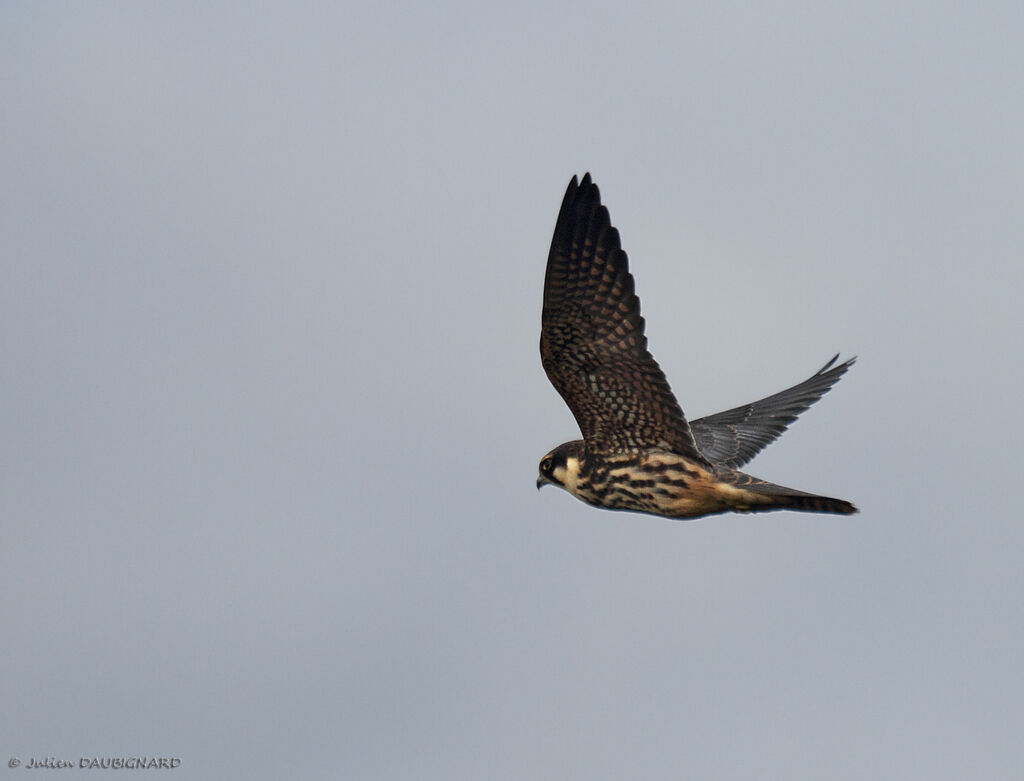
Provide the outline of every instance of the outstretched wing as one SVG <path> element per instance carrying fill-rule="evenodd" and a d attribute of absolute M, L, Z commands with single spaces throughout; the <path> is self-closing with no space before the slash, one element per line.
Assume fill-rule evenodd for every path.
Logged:
<path fill-rule="evenodd" d="M 644 327 L 626 253 L 621 248 L 618 231 L 610 225 L 608 210 L 600 204 L 600 192 L 587 173 L 578 185 L 575 175 L 567 188 L 555 228 L 545 276 L 540 350 L 542 363 L 550 380 L 572 411 L 589 446 L 601 450 L 622 450 L 661 447 L 704 463 L 682 411 L 656 361 L 648 351 Z"/>
<path fill-rule="evenodd" d="M 838 353 L 818 372 L 803 382 L 759 401 L 692 421 L 691 428 L 698 447 L 705 458 L 717 465 L 722 465 L 735 469 L 750 461 L 757 453 L 783 433 L 798 416 L 823 396 L 846 372 L 856 359 L 851 359 L 837 366 L 833 366 L 838 358 Z"/>

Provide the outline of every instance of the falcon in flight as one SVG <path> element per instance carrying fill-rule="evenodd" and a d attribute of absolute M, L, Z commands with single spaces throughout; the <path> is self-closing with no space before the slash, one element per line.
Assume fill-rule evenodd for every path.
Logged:
<path fill-rule="evenodd" d="M 858 511 L 850 502 L 783 487 L 736 471 L 776 438 L 841 378 L 855 359 L 836 365 L 837 355 L 809 379 L 765 399 L 688 423 L 660 368 L 649 351 L 628 258 L 588 172 L 579 183 L 574 175 L 567 189 L 555 227 L 545 276 L 540 349 L 545 373 L 573 413 L 584 437 L 558 446 L 540 461 L 537 487 L 553 483 L 586 503 L 605 508 L 653 514 L 674 518 L 692 518 L 731 511 L 756 512 L 785 509 L 821 513 L 852 514 Z"/>

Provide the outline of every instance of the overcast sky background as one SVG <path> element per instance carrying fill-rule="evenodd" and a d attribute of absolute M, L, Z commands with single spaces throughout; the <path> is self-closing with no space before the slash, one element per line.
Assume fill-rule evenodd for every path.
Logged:
<path fill-rule="evenodd" d="M 1020 493 L 1024 216 L 1024 7 L 1019 3 L 714 3 L 333 4 L 261 8 L 243 4 L 5 4 L 0 12 L 0 531 L 1 626 L 0 747 L 8 757 L 180 756 L 176 778 L 455 779 L 1019 779 L 1024 711 L 1024 504 Z M 541 369 L 537 346 L 544 265 L 555 217 L 569 177 L 591 170 L 631 258 L 652 349 L 691 418 L 754 400 L 806 378 L 836 352 L 860 357 L 850 374 L 748 470 L 780 483 L 853 500 L 863 511 L 854 518 L 783 513 L 682 522 L 596 510 L 534 482 L 539 458 L 578 429 Z"/>

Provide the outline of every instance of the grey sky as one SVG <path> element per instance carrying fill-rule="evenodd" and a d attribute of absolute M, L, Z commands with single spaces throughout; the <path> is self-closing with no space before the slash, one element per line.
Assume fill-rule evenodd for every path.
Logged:
<path fill-rule="evenodd" d="M 6 4 L 0 14 L 0 518 L 0 621 L 5 629 L 0 694 L 0 745 L 9 757 L 180 756 L 176 778 L 517 779 L 997 779 L 1018 777 L 1024 719 L 1020 419 L 1024 221 L 1024 11 L 1018 3 L 711 4 L 575 4 L 253 7 L 227 4 Z M 748 470 L 783 484 L 853 500 L 863 511 L 853 519 L 784 513 L 680 522 L 594 510 L 555 490 L 534 491 L 537 461 L 552 446 L 577 435 L 573 419 L 542 373 L 537 348 L 543 267 L 558 205 L 571 174 L 592 171 L 631 258 L 652 349 L 691 417 L 756 399 L 805 378 L 837 351 L 860 358 L 853 371 Z"/>

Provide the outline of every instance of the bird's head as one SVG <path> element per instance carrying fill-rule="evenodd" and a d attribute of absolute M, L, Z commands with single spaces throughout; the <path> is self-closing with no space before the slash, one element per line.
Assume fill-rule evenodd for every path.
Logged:
<path fill-rule="evenodd" d="M 539 465 L 539 473 L 536 484 L 538 489 L 547 484 L 556 485 L 575 495 L 577 482 L 584 459 L 584 440 L 577 440 L 562 444 L 543 457 Z"/>

